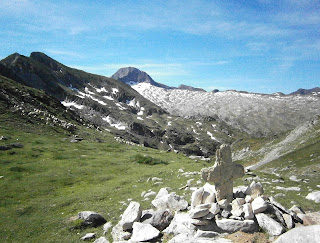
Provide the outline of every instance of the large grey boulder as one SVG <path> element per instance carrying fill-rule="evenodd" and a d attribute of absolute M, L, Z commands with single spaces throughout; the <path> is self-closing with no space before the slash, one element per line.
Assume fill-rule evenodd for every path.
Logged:
<path fill-rule="evenodd" d="M 216 220 L 217 227 L 218 231 L 224 233 L 222 232 L 233 233 L 237 231 L 240 231 L 250 233 L 259 231 L 258 230 L 258 226 L 254 220 L 240 220 L 226 219 L 222 219 L 220 220 Z"/>
<path fill-rule="evenodd" d="M 97 227 L 102 225 L 107 222 L 103 216 L 95 212 L 91 211 L 83 211 L 78 213 L 78 219 L 82 219 L 84 220 L 81 225 L 83 227 Z"/>
<path fill-rule="evenodd" d="M 153 206 L 154 206 L 158 209 L 168 209 L 171 211 L 176 211 L 183 210 L 187 209 L 188 205 L 188 202 L 182 197 L 178 195 L 174 192 L 170 193 L 168 192 L 167 188 L 161 188 L 159 192 L 155 198 L 152 202 Z"/>
<path fill-rule="evenodd" d="M 156 211 L 150 210 L 143 211 L 143 215 L 140 222 L 150 224 L 154 227 L 161 231 L 168 227 L 173 217 L 172 213 L 168 210 L 165 210 L 161 209 Z"/>
<path fill-rule="evenodd" d="M 190 218 L 188 213 L 178 212 L 177 212 L 174 217 L 170 224 L 163 232 L 169 234 L 175 234 L 173 235 L 184 234 L 193 235 L 195 232 L 194 227 L 191 227 L 191 218 Z"/>
<path fill-rule="evenodd" d="M 133 225 L 133 229 L 131 239 L 133 241 L 138 241 L 136 242 L 144 241 L 148 241 L 154 239 L 158 237 L 160 233 L 161 232 L 150 224 L 145 224 L 138 222 L 134 222 Z"/>
<path fill-rule="evenodd" d="M 133 223 L 139 221 L 141 217 L 142 212 L 140 204 L 137 202 L 131 201 L 127 208 L 124 212 L 120 221 L 120 225 L 121 225 L 123 230 L 128 230 L 132 229 L 132 227 Z"/>
<path fill-rule="evenodd" d="M 308 243 L 319 243 L 320 241 L 320 225 L 313 225 L 311 226 L 307 226 L 295 228 L 285 233 L 278 238 L 274 243 L 289 243 L 287 242 L 294 243 L 299 243 L 303 242 Z"/>
<path fill-rule="evenodd" d="M 255 215 L 258 223 L 260 227 L 266 231 L 271 235 L 273 236 L 277 236 L 285 232 L 285 228 L 279 223 L 270 217 L 265 214 L 261 213 Z"/>

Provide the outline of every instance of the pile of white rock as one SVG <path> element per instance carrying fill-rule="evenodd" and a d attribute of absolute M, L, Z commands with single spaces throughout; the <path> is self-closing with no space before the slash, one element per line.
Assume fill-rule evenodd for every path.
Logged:
<path fill-rule="evenodd" d="M 233 199 L 231 203 L 224 199 L 217 202 L 216 198 L 215 186 L 208 183 L 194 191 L 191 198 L 191 205 L 182 197 L 173 192 L 169 193 L 169 188 L 162 188 L 152 202 L 154 209 L 142 210 L 141 205 L 137 202 L 131 201 L 117 225 L 112 228 L 112 234 L 113 242 L 121 243 L 126 242 L 162 242 L 162 238 L 164 234 L 170 235 L 173 237 L 168 243 L 189 242 L 230 242 L 222 237 L 227 234 L 241 231 L 250 233 L 257 232 L 262 228 L 272 236 L 277 236 L 294 227 L 296 223 L 302 223 L 303 210 L 297 206 L 287 209 L 273 199 L 264 195 L 264 191 L 260 183 L 253 182 L 248 186 L 242 186 L 234 188 Z M 104 236 L 95 241 L 95 243 L 106 243 L 108 242 Z"/>

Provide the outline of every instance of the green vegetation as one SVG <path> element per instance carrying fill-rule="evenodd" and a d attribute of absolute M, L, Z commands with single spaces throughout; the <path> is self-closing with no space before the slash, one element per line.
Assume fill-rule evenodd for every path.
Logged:
<path fill-rule="evenodd" d="M 95 232 L 101 236 L 103 228 L 70 231 L 69 229 L 78 223 L 70 219 L 80 211 L 91 210 L 100 213 L 109 221 L 116 223 L 126 207 L 121 201 L 128 203 L 129 198 L 141 202 L 144 209 L 152 207 L 150 201 L 142 201 L 141 192 L 150 189 L 156 192 L 162 187 L 170 187 L 181 195 L 186 192 L 178 190 L 189 178 L 184 177 L 177 171 L 181 168 L 187 171 L 199 171 L 203 166 L 208 166 L 207 162 L 197 163 L 182 155 L 142 147 L 120 144 L 114 140 L 109 133 L 103 133 L 79 127 L 77 131 L 78 136 L 84 138 L 82 142 L 74 143 L 69 142 L 71 134 L 64 130 L 42 125 L 35 128 L 34 124 L 27 123 L 20 117 L 8 113 L 0 115 L 0 136 L 7 136 L 12 138 L 6 141 L 0 141 L 0 145 L 16 142 L 24 144 L 24 148 L 16 148 L 5 151 L 0 151 L 0 183 L 0 233 L 2 242 L 79 242 L 80 237 L 87 232 Z M 161 177 L 164 185 L 155 185 L 151 182 L 146 181 L 151 177 Z M 187 192 L 186 199 L 191 195 Z M 133 163 L 133 158 L 138 163 Z M 199 175 L 194 179 L 200 179 Z"/>
<path fill-rule="evenodd" d="M 144 155 L 144 156 L 140 154 L 136 154 L 138 155 L 135 155 L 134 160 L 136 163 L 141 164 L 152 165 L 163 164 L 167 165 L 169 163 L 164 161 L 163 161 L 159 159 Z"/>

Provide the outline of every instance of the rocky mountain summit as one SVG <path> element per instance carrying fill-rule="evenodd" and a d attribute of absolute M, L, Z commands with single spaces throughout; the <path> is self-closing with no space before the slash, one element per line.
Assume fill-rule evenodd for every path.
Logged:
<path fill-rule="evenodd" d="M 166 89 L 171 87 L 158 83 L 153 80 L 147 73 L 140 70 L 136 68 L 132 67 L 124 67 L 126 68 L 121 68 L 115 73 L 110 77 L 112 78 L 121 81 L 129 85 L 134 85 L 140 83 L 148 83 L 154 86 L 159 87 L 166 88 Z"/>

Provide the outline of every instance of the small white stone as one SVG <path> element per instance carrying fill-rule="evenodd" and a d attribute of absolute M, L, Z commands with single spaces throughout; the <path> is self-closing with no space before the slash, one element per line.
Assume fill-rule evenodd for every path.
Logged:
<path fill-rule="evenodd" d="M 95 238 L 96 234 L 94 233 L 88 233 L 82 237 L 81 236 L 81 240 L 89 240 Z"/>

